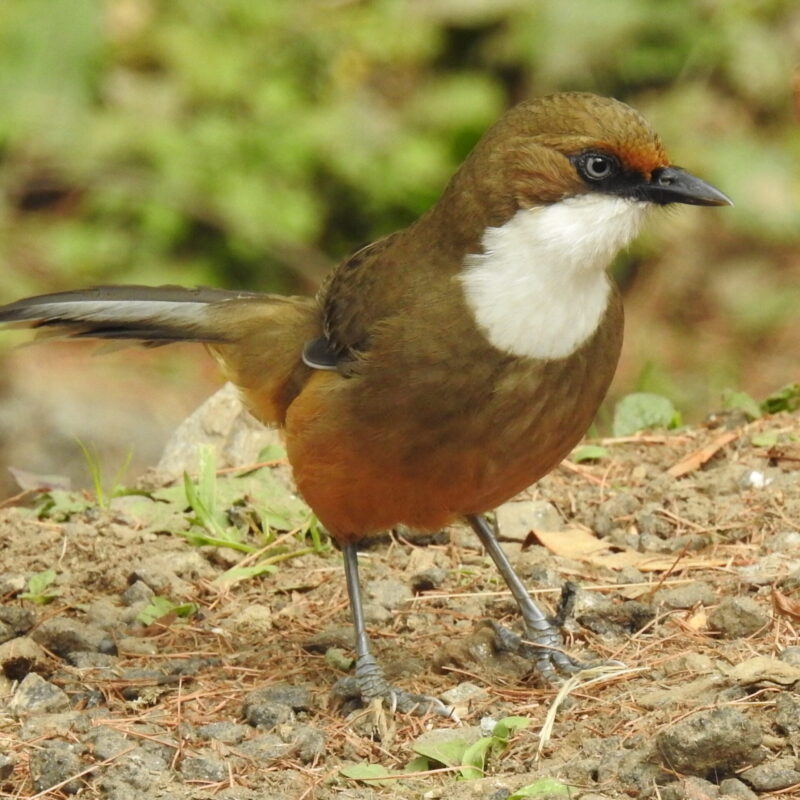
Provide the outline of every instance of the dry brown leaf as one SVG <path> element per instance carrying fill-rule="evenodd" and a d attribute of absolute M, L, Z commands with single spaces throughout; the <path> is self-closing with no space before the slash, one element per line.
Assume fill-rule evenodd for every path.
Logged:
<path fill-rule="evenodd" d="M 616 570 L 632 566 L 643 572 L 658 572 L 671 571 L 684 572 L 690 570 L 706 569 L 724 566 L 729 562 L 724 559 L 685 558 L 677 560 L 674 555 L 667 556 L 658 554 L 642 553 L 632 550 L 626 550 L 621 552 L 597 555 L 585 560 L 589 560 L 594 564 Z"/>
<path fill-rule="evenodd" d="M 562 557 L 586 561 L 588 556 L 610 549 L 609 545 L 595 536 L 590 531 L 580 528 L 569 528 L 561 531 L 547 531 L 535 530 L 531 532 L 531 543 L 537 542 L 545 547 L 551 552 Z"/>
<path fill-rule="evenodd" d="M 800 620 L 800 602 L 789 597 L 776 589 L 773 589 L 772 596 L 773 606 L 777 612 L 798 620 Z"/>
<path fill-rule="evenodd" d="M 729 431 L 720 435 L 709 444 L 687 455 L 667 470 L 668 474 L 673 477 L 680 477 L 696 470 L 709 460 L 723 447 L 738 437 L 739 431 Z"/>
<path fill-rule="evenodd" d="M 571 528 L 557 532 L 532 531 L 529 543 L 539 543 L 556 555 L 584 562 L 614 570 L 620 570 L 627 567 L 635 567 L 644 572 L 660 572 L 676 568 L 681 571 L 697 569 L 706 569 L 725 565 L 727 561 L 722 559 L 687 558 L 676 560 L 676 556 L 640 552 L 629 548 L 610 553 L 610 544 L 596 537 L 588 530 L 581 528 Z"/>
<path fill-rule="evenodd" d="M 687 619 L 685 624 L 686 624 L 688 628 L 694 631 L 699 631 L 706 630 L 708 626 L 707 615 L 706 610 L 701 608 Z"/>

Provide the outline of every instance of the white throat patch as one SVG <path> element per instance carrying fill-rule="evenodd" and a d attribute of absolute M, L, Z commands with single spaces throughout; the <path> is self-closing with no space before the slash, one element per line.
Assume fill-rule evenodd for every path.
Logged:
<path fill-rule="evenodd" d="M 569 356 L 594 333 L 606 309 L 611 288 L 606 269 L 618 251 L 629 243 L 637 233 L 648 203 L 593 193 L 577 196 L 551 205 L 519 210 L 504 226 L 486 229 L 482 241 L 482 253 L 467 255 L 460 278 L 469 308 L 490 342 L 497 348 L 517 356 L 554 359 Z"/>

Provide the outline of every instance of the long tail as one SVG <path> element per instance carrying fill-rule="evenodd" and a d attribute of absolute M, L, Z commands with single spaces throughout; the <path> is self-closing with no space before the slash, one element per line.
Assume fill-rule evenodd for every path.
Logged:
<path fill-rule="evenodd" d="M 284 302 L 289 299 L 254 293 L 205 288 L 190 289 L 174 286 L 151 287 L 130 285 L 126 286 L 102 286 L 83 290 L 62 292 L 31 297 L 0 307 L 0 324 L 34 328 L 44 335 L 71 338 L 87 338 L 133 340 L 152 346 L 177 341 L 191 341 L 222 344 L 229 341 L 233 331 L 220 324 L 222 307 L 238 300 L 237 306 L 259 306 L 265 303 Z"/>

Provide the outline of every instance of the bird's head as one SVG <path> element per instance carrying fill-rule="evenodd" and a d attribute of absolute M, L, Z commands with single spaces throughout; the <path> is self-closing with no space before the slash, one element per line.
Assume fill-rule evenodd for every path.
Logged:
<path fill-rule="evenodd" d="M 500 139 L 497 155 L 505 159 L 519 206 L 542 204 L 583 194 L 596 193 L 661 205 L 676 203 L 717 206 L 731 204 L 730 199 L 714 187 L 671 163 L 658 135 L 639 112 L 616 100 L 585 93 L 560 93 L 522 104 L 511 110 L 498 124 L 496 134 Z"/>
<path fill-rule="evenodd" d="M 732 205 L 731 200 L 719 190 L 688 172 L 671 164 L 660 138 L 641 114 L 620 101 L 587 93 L 565 92 L 521 103 L 507 112 L 482 138 L 456 177 L 453 188 L 469 194 L 488 211 L 488 225 L 498 225 L 521 209 L 542 207 L 579 197 L 606 197 L 628 201 L 640 211 L 647 205 L 663 206 L 675 203 L 715 206 Z"/>

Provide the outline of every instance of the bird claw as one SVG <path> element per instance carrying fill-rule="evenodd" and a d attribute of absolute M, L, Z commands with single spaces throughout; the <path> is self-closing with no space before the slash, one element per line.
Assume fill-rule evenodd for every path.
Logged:
<path fill-rule="evenodd" d="M 561 636 L 553 625 L 538 631 L 529 631 L 526 638 L 490 619 L 488 623 L 495 633 L 495 645 L 501 650 L 514 653 L 535 663 L 538 672 L 546 682 L 554 684 L 560 681 L 559 675 L 570 675 L 588 667 L 589 665 L 576 659 L 561 649 Z"/>
<path fill-rule="evenodd" d="M 434 714 L 452 719 L 456 722 L 460 721 L 454 708 L 446 705 L 440 700 L 432 696 L 414 693 L 392 686 L 385 678 L 381 667 L 372 655 L 359 657 L 356 666 L 355 674 L 339 682 L 336 693 L 343 696 L 358 697 L 366 704 L 379 698 L 390 713 L 399 712 L 405 714 L 421 716 L 428 714 Z"/>

